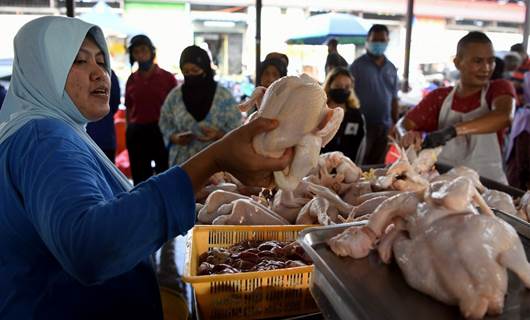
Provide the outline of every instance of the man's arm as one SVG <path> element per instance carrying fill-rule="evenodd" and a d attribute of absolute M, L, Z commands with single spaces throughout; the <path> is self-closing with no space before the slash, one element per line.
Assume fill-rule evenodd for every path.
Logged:
<path fill-rule="evenodd" d="M 509 95 L 503 95 L 493 99 L 492 106 L 492 111 L 484 115 L 473 120 L 459 123 L 455 125 L 455 128 L 458 136 L 470 134 L 479 134 L 492 133 L 497 131 L 510 125 L 513 119 L 513 115 L 515 106 L 515 99 Z"/>
<path fill-rule="evenodd" d="M 515 99 L 510 95 L 501 95 L 493 100 L 491 111 L 484 115 L 472 120 L 458 123 L 431 133 L 424 140 L 422 144 L 422 148 L 433 148 L 442 145 L 457 136 L 493 133 L 510 125 L 513 117 L 513 112 L 515 104 Z"/>
<path fill-rule="evenodd" d="M 396 123 L 396 131 L 401 145 L 406 148 L 410 145 L 420 145 L 422 140 L 421 133 L 420 131 L 417 131 L 417 126 L 415 122 L 405 116 L 399 119 Z"/>

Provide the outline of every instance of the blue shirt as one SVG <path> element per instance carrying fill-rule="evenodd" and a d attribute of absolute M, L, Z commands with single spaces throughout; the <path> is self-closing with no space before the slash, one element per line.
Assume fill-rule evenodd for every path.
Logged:
<path fill-rule="evenodd" d="M 64 122 L 53 119 L 31 120 L 0 145 L 0 319 L 162 319 L 159 291 L 149 256 L 169 239 L 186 232 L 195 223 L 194 198 L 191 183 L 186 173 L 177 166 L 140 184 L 127 193 L 102 162 L 74 130 Z"/>
<path fill-rule="evenodd" d="M 389 128 L 392 124 L 391 113 L 392 100 L 398 98 L 398 85 L 399 85 L 396 67 L 385 57 L 384 63 L 381 67 L 375 64 L 368 54 L 364 54 L 353 62 L 349 69 L 355 80 L 355 92 L 360 101 L 360 107 L 368 126 L 373 125 L 384 125 Z"/>
<path fill-rule="evenodd" d="M 109 104 L 110 110 L 106 116 L 98 121 L 87 124 L 87 132 L 98 146 L 103 150 L 112 150 L 116 148 L 116 137 L 114 123 L 114 115 L 117 111 L 120 103 L 120 90 L 119 81 L 114 71 L 111 71 L 111 84 Z"/>

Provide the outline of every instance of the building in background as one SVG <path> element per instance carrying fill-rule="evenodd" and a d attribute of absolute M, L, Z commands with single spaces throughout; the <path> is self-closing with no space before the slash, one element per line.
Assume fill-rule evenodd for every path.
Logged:
<path fill-rule="evenodd" d="M 159 65 L 180 77 L 178 61 L 181 51 L 190 44 L 196 44 L 209 51 L 219 77 L 229 83 L 240 83 L 253 75 L 255 68 L 255 37 L 256 19 L 255 0 L 99 0 L 106 4 L 111 12 L 119 16 L 124 24 L 139 32 L 147 34 L 157 45 L 157 57 Z M 421 90 L 427 81 L 451 74 L 455 43 L 469 30 L 483 30 L 491 38 L 496 50 L 507 50 L 513 44 L 521 41 L 525 10 L 523 1 L 451 0 L 416 0 L 411 49 L 411 85 L 413 90 Z M 325 45 L 315 46 L 288 45 L 284 42 L 292 35 L 308 16 L 331 11 L 350 13 L 362 18 L 370 23 L 381 23 L 389 26 L 391 33 L 387 55 L 399 69 L 403 70 L 405 43 L 405 22 L 406 0 L 324 0 L 263 0 L 262 16 L 261 61 L 268 52 L 275 51 L 287 53 L 290 58 L 289 74 L 307 72 L 322 81 L 324 77 L 324 64 L 327 51 Z M 65 0 L 3 0 L 0 13 L 3 29 L 0 39 L 0 59 L 13 57 L 13 37 L 24 23 L 39 16 L 65 14 Z M 104 28 L 108 38 L 113 60 L 113 66 L 122 80 L 131 72 L 124 48 L 127 44 L 127 38 L 135 34 L 114 34 Z M 339 50 L 349 63 L 364 50 L 361 46 L 339 45 Z M 93 10 L 98 1 L 76 0 L 76 14 L 80 16 Z"/>

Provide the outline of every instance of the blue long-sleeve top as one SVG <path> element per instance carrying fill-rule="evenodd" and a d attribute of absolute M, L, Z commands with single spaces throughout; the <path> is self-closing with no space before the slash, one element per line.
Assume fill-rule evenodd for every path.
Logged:
<path fill-rule="evenodd" d="M 52 119 L 32 120 L 0 145 L 0 319 L 161 319 L 161 306 L 155 275 L 149 258 L 165 241 L 187 231 L 195 223 L 194 198 L 190 179 L 182 169 L 175 167 L 144 182 L 127 193 L 73 129 L 61 121 Z"/>

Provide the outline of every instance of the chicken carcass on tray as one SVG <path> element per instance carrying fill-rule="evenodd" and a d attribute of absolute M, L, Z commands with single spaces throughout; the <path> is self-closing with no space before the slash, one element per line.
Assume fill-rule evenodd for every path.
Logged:
<path fill-rule="evenodd" d="M 366 257 L 372 249 L 377 249 L 382 261 L 387 262 L 394 256 L 409 285 L 447 304 L 458 305 L 463 315 L 469 318 L 480 318 L 487 314 L 498 314 L 502 312 L 508 285 L 507 269 L 511 270 L 521 279 L 525 286 L 530 288 L 530 265 L 527 261 L 521 241 L 514 228 L 493 214 L 476 188 L 474 182 L 464 176 L 448 181 L 439 181 L 431 184 L 423 194 L 412 192 L 401 193 L 382 202 L 371 215 L 367 225 L 360 227 L 353 227 L 328 240 L 328 244 L 337 255 L 358 258 Z"/>

